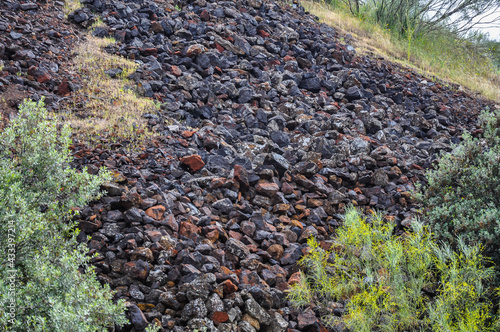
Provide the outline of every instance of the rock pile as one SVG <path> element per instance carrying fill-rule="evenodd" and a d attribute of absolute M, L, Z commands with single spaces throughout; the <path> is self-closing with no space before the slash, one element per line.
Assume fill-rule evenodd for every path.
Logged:
<path fill-rule="evenodd" d="M 440 151 L 448 151 L 464 130 L 474 130 L 476 113 L 490 105 L 454 88 L 448 88 L 381 59 L 356 56 L 351 47 L 340 43 L 334 29 L 320 24 L 298 4 L 283 4 L 260 0 L 213 1 L 200 0 L 176 2 L 145 0 L 84 0 L 85 7 L 68 16 L 76 24 L 87 28 L 99 15 L 106 25 L 93 31 L 98 37 L 112 36 L 118 42 L 107 51 L 136 60 L 144 66 L 131 76 L 143 94 L 162 102 L 161 112 L 144 115 L 159 137 L 140 153 L 129 153 L 118 143 L 112 151 L 101 146 L 92 149 L 79 142 L 73 146 L 76 167 L 87 166 L 92 173 L 103 165 L 114 171 L 114 181 L 103 186 L 109 195 L 80 211 L 81 242 L 91 235 L 89 246 L 100 281 L 108 283 L 129 305 L 128 314 L 131 324 L 122 331 L 141 331 L 151 322 L 161 325 L 164 331 L 326 331 L 313 308 L 301 312 L 291 307 L 285 296 L 289 285 L 297 281 L 298 261 L 307 249 L 306 240 L 313 235 L 327 247 L 346 205 L 352 204 L 368 210 L 383 210 L 402 228 L 410 224 L 413 205 L 411 191 Z M 20 68 L 41 67 L 40 63 L 13 59 L 20 48 L 0 48 L 0 55 L 18 62 Z M 2 41 L 16 37 L 17 29 L 0 35 Z M 15 78 L 11 69 L 4 68 L 10 82 Z M 60 92 L 55 83 L 49 91 Z M 38 90 L 48 82 L 41 80 Z"/>
<path fill-rule="evenodd" d="M 107 26 L 95 30 L 97 36 L 112 36 L 119 42 L 108 51 L 142 62 L 146 69 L 133 75 L 144 94 L 163 102 L 162 112 L 147 115 L 149 123 L 161 135 L 155 145 L 137 155 L 127 155 L 125 151 L 90 150 L 75 146 L 75 158 L 85 165 L 105 166 L 118 171 L 118 179 L 104 187 L 110 194 L 96 204 L 83 210 L 81 225 L 85 235 L 91 235 L 90 249 L 99 255 L 95 262 L 101 280 L 110 284 L 130 305 L 131 329 L 142 330 L 148 322 L 156 322 L 166 331 L 319 331 L 325 331 L 313 309 L 303 312 L 292 309 L 286 299 L 286 292 L 290 284 L 297 281 L 297 262 L 306 250 L 306 239 L 313 235 L 326 245 L 341 220 L 340 216 L 346 204 L 386 211 L 401 227 L 408 226 L 413 205 L 410 193 L 438 152 L 450 150 L 450 144 L 457 141 L 465 128 L 473 129 L 475 114 L 486 105 L 462 92 L 451 90 L 379 59 L 359 58 L 338 41 L 334 29 L 319 24 L 298 5 L 285 5 L 257 0 L 177 2 L 177 9 L 165 2 L 88 0 L 86 12 L 99 12 Z M 166 118 L 175 119 L 174 123 L 165 123 Z"/>
<path fill-rule="evenodd" d="M 1 112 L 6 120 L 24 98 L 30 98 L 36 101 L 45 96 L 46 102 L 51 109 L 58 108 L 60 100 L 70 95 L 72 91 L 79 89 L 79 79 L 66 70 L 65 64 L 72 51 L 72 46 L 85 34 L 66 20 L 62 11 L 65 2 L 48 0 L 35 2 L 15 1 L 0 1 L 0 93 L 3 97 L 0 101 Z"/>

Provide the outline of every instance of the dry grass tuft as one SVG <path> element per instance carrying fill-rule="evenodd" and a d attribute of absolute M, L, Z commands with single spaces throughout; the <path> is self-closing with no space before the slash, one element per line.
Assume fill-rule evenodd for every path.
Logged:
<path fill-rule="evenodd" d="M 306 10 L 319 17 L 320 21 L 335 28 L 341 35 L 352 35 L 354 39 L 352 43 L 358 53 L 362 55 L 367 55 L 374 54 L 382 56 L 399 58 L 405 56 L 405 50 L 392 43 L 391 39 L 391 35 L 378 26 L 367 23 L 349 14 L 342 11 L 334 11 L 329 4 L 312 1 L 302 1 L 301 3 Z"/>
<path fill-rule="evenodd" d="M 78 0 L 66 0 L 64 5 L 63 8 L 63 12 L 66 17 L 71 13 L 78 9 L 83 8 L 83 7 L 82 3 Z"/>
<path fill-rule="evenodd" d="M 104 39 L 88 36 L 85 42 L 79 45 L 76 51 L 77 55 L 72 62 L 73 70 L 80 75 L 83 83 L 82 89 L 76 92 L 72 99 L 73 105 L 69 104 L 68 108 L 73 110 L 66 118 L 68 123 L 81 135 L 91 142 L 101 139 L 111 142 L 119 141 L 124 139 L 139 143 L 153 134 L 147 128 L 146 120 L 142 116 L 146 113 L 155 113 L 159 106 L 151 99 L 138 96 L 134 90 L 135 83 L 130 81 L 126 78 L 137 69 L 138 65 L 134 62 L 118 56 L 109 54 L 103 51 L 103 48 L 115 42 L 111 39 Z M 122 73 L 115 79 L 108 76 L 105 71 L 117 68 L 122 69 Z"/>

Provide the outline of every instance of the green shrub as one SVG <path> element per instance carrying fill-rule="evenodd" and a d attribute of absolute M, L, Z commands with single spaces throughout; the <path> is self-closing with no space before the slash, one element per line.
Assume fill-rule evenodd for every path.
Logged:
<path fill-rule="evenodd" d="M 306 271 L 301 273 L 300 281 L 291 287 L 289 298 L 296 306 L 314 306 L 321 314 L 322 321 L 329 327 L 344 326 L 353 331 L 491 331 L 495 330 L 489 291 L 484 285 L 492 278 L 494 271 L 484 265 L 485 261 L 478 246 L 467 246 L 460 240 L 456 253 L 448 246 L 437 246 L 426 226 L 415 221 L 413 232 L 397 236 L 393 235 L 394 225 L 384 221 L 380 215 L 374 215 L 369 222 L 352 208 L 347 211 L 344 224 L 339 228 L 331 249 L 327 251 L 321 248 L 314 238 L 309 239 L 310 252 L 300 260 Z M 346 312 L 340 317 L 336 317 L 331 309 L 336 307 L 344 307 Z"/>
<path fill-rule="evenodd" d="M 110 176 L 103 170 L 99 176 L 90 175 L 86 171 L 78 172 L 69 166 L 70 157 L 69 148 L 71 143 L 69 128 L 64 126 L 59 134 L 55 124 L 47 119 L 47 113 L 42 102 L 24 102 L 20 109 L 19 115 L 0 135 L 0 256 L 2 263 L 0 270 L 0 329 L 12 331 L 102 331 L 106 326 L 121 325 L 126 322 L 124 302 L 112 303 L 113 294 L 108 286 L 102 287 L 95 277 L 93 269 L 87 266 L 91 257 L 86 256 L 87 248 L 77 244 L 75 223 L 69 221 L 74 215 L 75 208 L 86 204 L 97 195 L 100 184 Z M 86 273 L 78 272 L 86 266 Z"/>
<path fill-rule="evenodd" d="M 483 113 L 480 118 L 484 132 L 480 138 L 474 138 L 469 134 L 465 134 L 462 143 L 455 147 L 451 153 L 442 156 L 436 169 L 427 173 L 428 184 L 420 198 L 425 208 L 426 216 L 432 231 L 438 239 L 450 243 L 453 247 L 457 247 L 457 239 L 461 236 L 468 244 L 480 244 L 484 246 L 485 250 L 484 254 L 492 258 L 496 263 L 500 263 L 500 110 L 493 113 Z"/>

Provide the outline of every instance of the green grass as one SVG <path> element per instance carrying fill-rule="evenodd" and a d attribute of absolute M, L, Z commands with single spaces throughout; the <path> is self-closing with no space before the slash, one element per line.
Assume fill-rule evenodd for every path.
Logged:
<path fill-rule="evenodd" d="M 83 8 L 83 6 L 79 0 L 66 0 L 64 5 L 63 8 L 63 12 L 66 18 L 70 13 L 71 13 L 78 9 Z"/>

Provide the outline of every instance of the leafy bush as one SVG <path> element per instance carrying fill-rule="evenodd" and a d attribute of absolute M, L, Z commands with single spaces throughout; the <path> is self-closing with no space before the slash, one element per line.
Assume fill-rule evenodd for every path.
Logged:
<path fill-rule="evenodd" d="M 87 267 L 90 257 L 86 256 L 87 248 L 76 241 L 77 232 L 75 223 L 66 221 L 75 215 L 74 208 L 85 205 L 98 194 L 99 185 L 110 176 L 103 170 L 99 176 L 90 175 L 86 171 L 78 172 L 69 166 L 70 157 L 69 146 L 71 142 L 69 128 L 64 126 L 59 134 L 54 123 L 48 121 L 42 100 L 38 103 L 26 102 L 20 107 L 19 115 L 0 135 L 0 256 L 2 263 L 0 270 L 0 329 L 12 331 L 99 331 L 114 324 L 123 325 L 126 321 L 123 301 L 113 305 L 112 294 L 108 286 L 102 287 L 95 277 L 92 267 Z M 86 273 L 79 272 L 85 266 Z"/>
<path fill-rule="evenodd" d="M 413 232 L 397 236 L 393 235 L 394 225 L 384 221 L 380 215 L 375 215 L 368 221 L 352 208 L 347 211 L 344 224 L 339 228 L 331 250 L 324 250 L 313 238 L 309 239 L 310 252 L 300 260 L 306 272 L 301 272 L 300 281 L 292 286 L 289 298 L 297 306 L 315 306 L 327 327 L 344 326 L 354 331 L 494 331 L 494 319 L 490 313 L 493 307 L 489 299 L 490 293 L 484 285 L 493 277 L 494 269 L 485 267 L 485 261 L 478 246 L 466 246 L 463 241 L 458 241 L 458 252 L 453 251 L 449 246 L 437 246 L 425 225 L 415 222 Z M 333 308 L 346 308 L 342 317 L 336 317 Z"/>
<path fill-rule="evenodd" d="M 492 258 L 496 263 L 500 263 L 500 109 L 493 113 L 483 113 L 480 118 L 484 132 L 481 138 L 474 138 L 469 134 L 465 134 L 462 143 L 455 147 L 451 153 L 442 156 L 436 170 L 427 172 L 428 185 L 424 193 L 419 196 L 426 209 L 427 218 L 433 232 L 439 240 L 445 241 L 454 247 L 458 244 L 457 240 L 460 236 L 469 244 L 482 244 L 485 249 L 484 254 Z"/>

